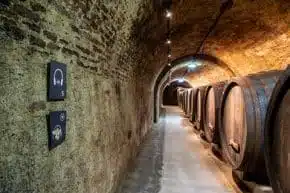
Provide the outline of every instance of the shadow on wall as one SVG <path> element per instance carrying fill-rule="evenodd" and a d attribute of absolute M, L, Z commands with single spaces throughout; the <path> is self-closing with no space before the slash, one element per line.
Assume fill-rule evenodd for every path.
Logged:
<path fill-rule="evenodd" d="M 144 193 L 159 192 L 161 188 L 161 183 L 163 163 L 163 152 L 165 129 L 165 120 L 163 117 L 160 122 L 155 126 L 153 130 L 145 141 L 141 148 L 141 150 L 135 163 L 135 165 L 131 166 L 131 170 L 128 174 L 126 180 L 123 181 L 117 193 Z"/>

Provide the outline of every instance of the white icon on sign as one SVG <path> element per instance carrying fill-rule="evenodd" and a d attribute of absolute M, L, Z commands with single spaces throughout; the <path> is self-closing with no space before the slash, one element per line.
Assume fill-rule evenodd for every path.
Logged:
<path fill-rule="evenodd" d="M 60 125 L 56 125 L 52 132 L 53 136 L 53 137 L 55 140 L 59 140 L 61 138 L 62 134 L 61 126 Z"/>
<path fill-rule="evenodd" d="M 60 121 L 64 121 L 65 119 L 65 115 L 66 114 L 62 113 L 60 115 Z"/>
<path fill-rule="evenodd" d="M 53 84 L 54 86 L 58 85 L 63 86 L 63 78 L 64 80 L 63 71 L 60 69 L 58 68 L 54 71 L 53 76 Z M 57 77 L 58 75 L 58 79 Z"/>

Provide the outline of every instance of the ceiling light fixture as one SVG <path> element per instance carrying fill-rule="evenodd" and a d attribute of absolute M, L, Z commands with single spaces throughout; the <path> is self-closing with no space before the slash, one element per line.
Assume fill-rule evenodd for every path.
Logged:
<path fill-rule="evenodd" d="M 192 69 L 196 67 L 198 65 L 194 62 L 191 62 L 186 66 L 190 69 Z"/>
<path fill-rule="evenodd" d="M 180 83 L 182 83 L 186 80 L 183 78 L 179 78 L 178 81 Z"/>
<path fill-rule="evenodd" d="M 172 12 L 168 10 L 166 10 L 166 18 L 170 18 L 168 19 L 172 18 Z"/>

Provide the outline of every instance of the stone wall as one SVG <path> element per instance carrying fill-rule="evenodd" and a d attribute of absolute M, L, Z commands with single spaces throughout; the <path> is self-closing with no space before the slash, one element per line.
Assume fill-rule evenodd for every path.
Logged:
<path fill-rule="evenodd" d="M 0 105 L 0 192 L 7 193 L 35 192 L 40 193 L 55 193 L 59 192 L 76 193 L 107 193 L 114 192 L 126 169 L 129 162 L 136 154 L 139 146 L 146 134 L 150 130 L 152 121 L 152 105 L 149 99 L 153 97 L 151 90 L 144 82 L 140 82 L 137 59 L 147 54 L 138 48 L 144 48 L 134 30 L 145 24 L 152 10 L 150 1 L 136 0 L 109 1 L 103 0 L 61 0 L 2 0 L 0 4 Z M 67 64 L 67 97 L 64 101 L 54 102 L 47 102 L 47 63 L 54 60 Z M 67 124 L 67 136 L 65 142 L 53 150 L 48 151 L 48 140 L 46 115 L 51 111 L 66 110 L 68 115 Z"/>

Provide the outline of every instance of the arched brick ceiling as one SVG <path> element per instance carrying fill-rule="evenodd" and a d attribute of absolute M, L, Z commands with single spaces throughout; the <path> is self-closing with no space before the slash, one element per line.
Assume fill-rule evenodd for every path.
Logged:
<path fill-rule="evenodd" d="M 234 76 L 230 73 L 230 72 L 218 65 L 211 64 L 210 62 L 204 61 L 199 61 L 201 65 L 197 67 L 192 69 L 188 69 L 188 67 L 184 67 L 176 70 L 171 73 L 171 80 L 182 78 L 183 78 L 189 81 L 191 85 L 195 87 L 197 86 L 201 86 L 207 84 L 228 80 Z M 168 81 L 167 81 L 163 84 L 168 84 L 170 81 L 168 77 Z"/>
<path fill-rule="evenodd" d="M 208 64 L 208 62 L 204 62 L 203 66 L 197 69 L 187 73 L 185 77 L 193 86 L 200 86 L 213 83 L 216 82 L 224 81 L 229 79 L 232 78 L 232 74 L 231 74 L 223 68 L 220 67 L 220 66 Z"/>
<path fill-rule="evenodd" d="M 185 0 L 181 1 L 175 0 L 177 1 L 173 1 L 172 9 L 173 15 L 171 23 L 171 36 L 173 44 L 172 45 L 172 51 L 173 59 L 179 58 L 179 57 L 190 54 L 194 54 L 199 46 L 204 37 L 209 30 L 210 27 L 219 13 L 220 6 L 220 2 L 216 0 L 198 0 L 194 1 L 190 0 Z"/>
<path fill-rule="evenodd" d="M 243 75 L 264 70 L 278 69 L 290 62 L 290 1 L 286 0 L 278 0 L 274 1 L 270 0 L 256 1 L 245 1 L 237 0 L 233 9 L 225 13 L 215 30 L 207 40 L 203 51 L 216 55 L 230 65 L 233 70 L 239 74 Z"/>
<path fill-rule="evenodd" d="M 280 68 L 287 63 L 290 63 L 290 1 L 286 0 L 255 0 L 251 1 L 241 0 L 236 0 L 233 7 L 225 12 L 220 19 L 217 25 L 204 43 L 200 53 L 207 53 L 223 60 L 236 74 L 243 75 L 256 72 L 263 70 L 275 69 Z M 196 52 L 198 46 L 213 23 L 219 12 L 221 1 L 215 0 L 175 0 L 172 6 L 173 15 L 172 22 L 172 55 L 174 59 Z"/>

